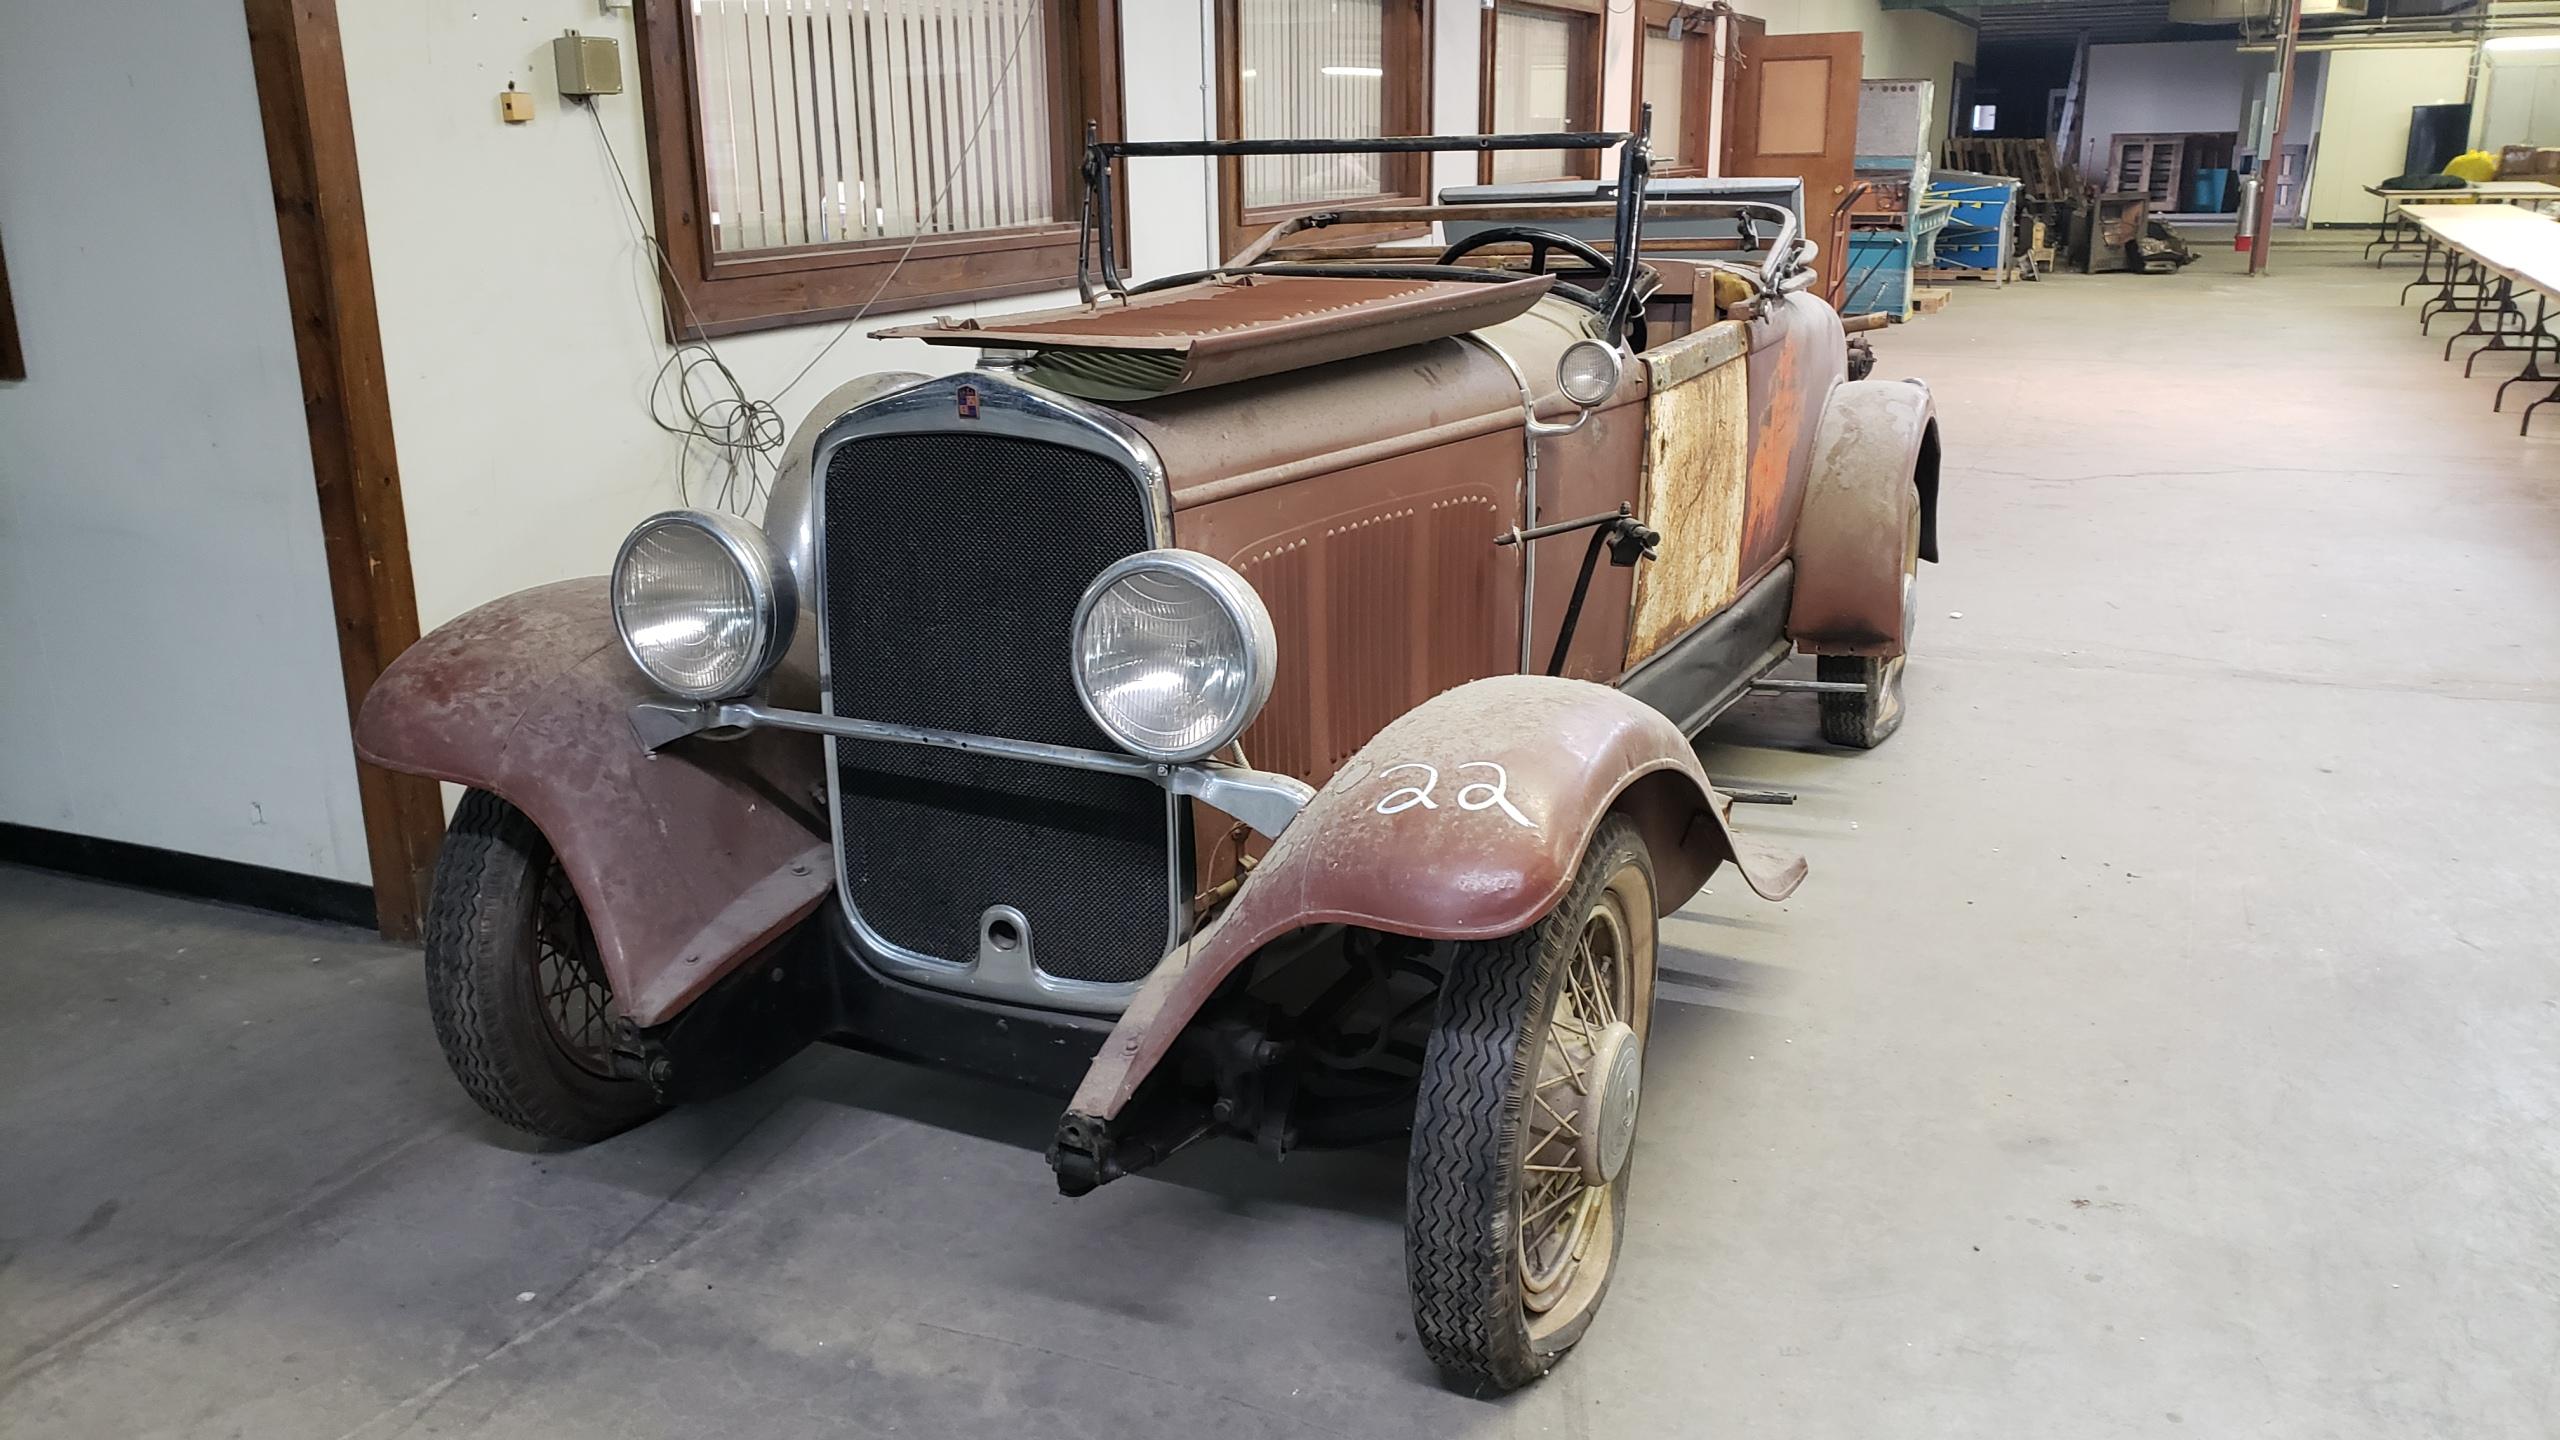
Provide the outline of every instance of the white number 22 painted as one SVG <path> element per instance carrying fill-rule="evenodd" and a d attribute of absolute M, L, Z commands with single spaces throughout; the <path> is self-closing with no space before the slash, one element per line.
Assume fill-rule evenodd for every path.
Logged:
<path fill-rule="evenodd" d="M 1474 812 L 1497 809 L 1519 826 L 1535 831 L 1538 827 L 1507 797 L 1508 771 L 1497 762 L 1465 762 L 1457 767 L 1460 772 L 1474 770 L 1491 771 L 1492 781 L 1478 780 L 1461 785 L 1455 795 L 1456 802 L 1461 811 Z M 1440 808 L 1432 796 L 1441 778 L 1437 768 L 1421 762 L 1406 762 L 1382 771 L 1378 778 L 1383 779 L 1407 771 L 1420 771 L 1426 778 L 1419 784 L 1405 784 L 1392 789 L 1374 805 L 1375 814 L 1395 815 L 1417 807 L 1433 809 Z"/>

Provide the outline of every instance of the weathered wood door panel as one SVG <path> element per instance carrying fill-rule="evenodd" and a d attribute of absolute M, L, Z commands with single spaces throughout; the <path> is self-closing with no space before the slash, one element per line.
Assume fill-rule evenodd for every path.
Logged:
<path fill-rule="evenodd" d="M 1818 293 L 1837 302 L 1836 288 L 1845 277 L 1847 216 L 1837 210 L 1854 180 L 1857 113 L 1862 62 L 1862 37 L 1856 32 L 1742 36 L 1729 154 L 1722 173 L 1735 176 L 1802 177 L 1807 232 L 1820 244 Z"/>
<path fill-rule="evenodd" d="M 1647 449 L 1638 513 L 1663 536 L 1656 560 L 1638 568 L 1625 661 L 1630 670 L 1732 602 L 1742 579 L 1746 530 L 1749 523 L 1750 424 L 1744 328 L 1728 321 L 1648 353 L 1644 358 L 1653 382 L 1648 407 Z"/>

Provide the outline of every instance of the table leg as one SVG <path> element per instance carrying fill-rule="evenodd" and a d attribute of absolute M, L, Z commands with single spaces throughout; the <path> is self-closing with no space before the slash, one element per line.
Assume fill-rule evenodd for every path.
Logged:
<path fill-rule="evenodd" d="M 2384 218 L 2380 234 L 2365 249 L 2374 262 L 2379 270 L 2392 255 L 2416 251 L 2424 255 L 2423 243 L 2426 238 L 2418 226 L 2397 209 L 2393 200 L 2386 197 L 2383 201 Z M 2379 246 L 2379 254 L 2373 253 Z"/>
<path fill-rule="evenodd" d="M 2555 358 L 2560 358 L 2560 339 L 2556 339 L 2547 331 L 2548 311 L 2548 298 L 2537 294 L 2535 319 L 2529 332 L 2528 362 L 2519 374 L 2501 383 L 2493 403 L 2493 413 L 2502 411 L 2504 391 L 2515 383 L 2531 381 L 2560 381 L 2560 376 L 2543 371 L 2538 363 L 2545 344 L 2553 345 Z"/>
<path fill-rule="evenodd" d="M 2463 329 L 2449 336 L 2442 358 L 2448 362 L 2459 339 L 2474 336 L 2491 336 L 2491 344 L 2481 348 L 2506 348 L 2496 342 L 2503 338 L 2510 313 L 2520 320 L 2521 314 L 2512 303 L 2510 282 L 2502 277 L 2491 277 L 2483 268 L 2481 288 L 2474 298 L 2474 304 L 2465 310 L 2470 317 Z M 2479 325 L 2483 316 L 2495 316 L 2494 329 L 2484 331 Z M 2467 359 L 2464 373 L 2467 379 L 2472 370 Z"/>
<path fill-rule="evenodd" d="M 2425 288 L 2430 285 L 2442 285 L 2447 283 L 2434 276 L 2433 270 L 2438 254 L 2438 249 L 2432 236 L 2421 234 L 2421 270 L 2418 278 L 2403 287 L 2399 302 L 2404 307 L 2411 291 Z M 2449 273 L 2450 269 L 2450 252 L 2446 252 Z"/>
<path fill-rule="evenodd" d="M 2486 343 L 2476 347 L 2467 355 L 2463 374 L 2466 379 L 2472 377 L 2477 360 L 2484 354 L 2502 352 L 2512 353 L 2522 348 L 2506 343 L 2511 336 L 2523 339 L 2528 333 L 2521 310 L 2512 308 L 2499 312 L 2496 325 Z M 2511 318 L 2517 323 L 2511 328 L 2508 323 Z"/>
<path fill-rule="evenodd" d="M 2533 412 L 2545 404 L 2560 403 L 2560 385 L 2555 385 L 2552 393 L 2532 403 L 2525 408 L 2519 428 L 2519 436 L 2528 435 Z"/>
<path fill-rule="evenodd" d="M 2438 294 L 2422 302 L 2420 313 L 2422 334 L 2430 332 L 2432 319 L 2443 314 L 2453 313 L 2462 308 L 2463 290 L 2473 282 L 2465 278 L 2467 267 L 2461 254 L 2448 246 L 2444 248 L 2445 272 Z"/>

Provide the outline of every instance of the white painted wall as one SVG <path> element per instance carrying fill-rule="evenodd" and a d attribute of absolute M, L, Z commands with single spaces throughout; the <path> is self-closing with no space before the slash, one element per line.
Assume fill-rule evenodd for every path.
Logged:
<path fill-rule="evenodd" d="M 1956 63 L 1972 64 L 1976 54 L 1976 31 L 1969 25 L 1930 11 L 1884 9 L 1876 0 L 1736 0 L 1735 9 L 1764 19 L 1771 34 L 1862 31 L 1862 72 L 1869 79 L 1928 79 L 1934 82 L 1930 143 L 1934 151 L 1947 135 Z"/>
<path fill-rule="evenodd" d="M 2405 161 L 2410 115 L 2413 105 L 2462 101 L 2468 79 L 2470 52 L 2461 46 L 2332 51 L 2322 103 L 2318 161 L 2312 178 L 2308 218 L 2313 223 L 2376 223 L 2380 204 L 2362 188 L 2399 174 Z"/>
<path fill-rule="evenodd" d="M 0 386 L 0 768 L 0 819 L 354 882 L 368 873 L 300 391 L 243 16 L 238 5 L 165 5 L 142 0 L 0 0 L 0 215 L 30 379 Z"/>
<path fill-rule="evenodd" d="M 431 627 L 489 599 L 535 583 L 603 571 L 632 523 L 676 502 L 681 444 L 651 423 L 646 396 L 666 350 L 649 263 L 591 118 L 555 96 L 547 42 L 568 27 L 623 40 L 626 94 L 599 100 L 596 113 L 647 209 L 646 153 L 628 17 L 602 18 L 593 0 L 523 0 L 503 8 L 448 5 L 344 5 L 341 16 L 422 621 Z M 868 339 L 865 333 L 912 316 L 884 311 L 859 321 L 723 338 L 716 347 L 752 396 L 772 398 L 793 426 L 835 383 L 882 368 L 959 369 L 974 353 Z M 1202 138 L 1211 115 L 1201 7 L 1140 2 L 1124 7 L 1125 104 L 1132 138 Z M 1212 250 L 1208 166 L 1200 161 L 1139 161 L 1130 183 L 1137 274 L 1203 265 Z M 510 80 L 536 95 L 537 119 L 514 127 L 499 120 L 497 96 Z M 931 307 L 941 313 L 1019 309 L 1067 296 Z M 790 381 L 823 350 L 825 356 L 798 385 Z"/>
<path fill-rule="evenodd" d="M 2499 51 L 2491 50 L 2482 74 L 2479 112 L 2475 117 L 2475 145 L 2495 155 L 2505 145 L 2560 146 L 2560 50 Z"/>
<path fill-rule="evenodd" d="M 2249 100 L 2266 62 L 2241 53 L 2230 40 L 2090 46 L 2079 166 L 2086 174 L 2103 174 L 2116 134 L 2241 131 Z"/>

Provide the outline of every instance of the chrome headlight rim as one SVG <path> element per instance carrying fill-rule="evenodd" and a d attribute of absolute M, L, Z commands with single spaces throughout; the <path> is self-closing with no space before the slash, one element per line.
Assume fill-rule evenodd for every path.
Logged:
<path fill-rule="evenodd" d="M 1606 402 L 1616 391 L 1624 379 L 1625 357 L 1607 341 L 1587 337 L 1573 341 L 1558 355 L 1557 382 L 1559 393 L 1578 407 L 1587 410 Z M 1599 373 L 1603 383 L 1590 389 L 1588 395 L 1576 392 L 1570 376 L 1576 357 L 1598 355 Z"/>
<path fill-rule="evenodd" d="M 1071 620 L 1069 662 L 1072 688 L 1082 709 L 1110 741 L 1132 755 L 1162 764 L 1185 764 L 1202 760 L 1235 743 L 1265 708 L 1277 678 L 1277 631 L 1257 591 L 1239 572 L 1223 562 L 1201 552 L 1169 547 L 1137 552 L 1111 564 L 1095 577 L 1078 601 Z M 1143 571 L 1168 571 L 1201 588 L 1225 611 L 1244 641 L 1245 699 L 1205 743 L 1176 749 L 1153 746 L 1124 735 L 1094 699 L 1081 658 L 1085 630 L 1095 606 L 1122 579 Z"/>
<path fill-rule="evenodd" d="M 656 513 L 634 526 L 617 550 L 608 583 L 614 626 L 625 653 L 652 685 L 669 694 L 698 702 L 735 699 L 755 691 L 780 663 L 792 639 L 800 607 L 797 577 L 769 535 L 753 522 L 722 512 L 681 507 Z M 674 526 L 695 530 L 711 537 L 739 569 L 754 607 L 754 642 L 735 677 L 716 685 L 685 685 L 671 681 L 648 661 L 624 620 L 624 571 L 636 548 L 653 534 Z"/>

